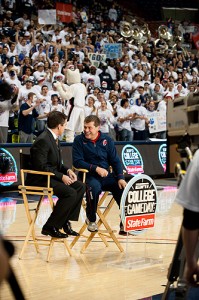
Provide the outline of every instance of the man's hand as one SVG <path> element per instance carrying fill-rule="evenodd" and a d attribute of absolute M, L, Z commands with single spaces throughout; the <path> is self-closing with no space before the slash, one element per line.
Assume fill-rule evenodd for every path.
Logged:
<path fill-rule="evenodd" d="M 77 181 L 77 175 L 70 169 L 68 169 L 67 172 L 68 175 L 73 182 Z"/>
<path fill-rule="evenodd" d="M 97 174 L 101 176 L 102 177 L 106 177 L 108 175 L 108 171 L 106 169 L 99 167 L 97 167 L 96 170 Z"/>
<path fill-rule="evenodd" d="M 124 189 L 126 187 L 127 183 L 124 179 L 119 179 L 118 181 L 118 185 L 120 189 Z"/>
<path fill-rule="evenodd" d="M 63 175 L 62 178 L 63 183 L 67 185 L 71 185 L 74 181 L 68 176 L 67 175 Z"/>

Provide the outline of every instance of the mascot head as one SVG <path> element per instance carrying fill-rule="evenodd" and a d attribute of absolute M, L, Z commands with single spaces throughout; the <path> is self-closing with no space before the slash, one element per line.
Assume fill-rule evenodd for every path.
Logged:
<path fill-rule="evenodd" d="M 67 77 L 67 81 L 68 85 L 70 85 L 74 84 L 79 83 L 81 82 L 81 78 L 80 74 L 79 69 L 74 70 L 68 69 L 67 70 L 67 74 L 66 72 Z"/>

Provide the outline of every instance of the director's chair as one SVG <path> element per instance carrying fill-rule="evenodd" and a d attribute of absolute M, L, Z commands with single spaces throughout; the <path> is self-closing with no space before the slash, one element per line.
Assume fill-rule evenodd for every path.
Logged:
<path fill-rule="evenodd" d="M 19 256 L 19 259 L 22 259 L 22 257 L 26 248 L 29 243 L 33 243 L 37 252 L 39 253 L 39 245 L 43 245 L 48 246 L 47 262 L 49 262 L 51 254 L 52 249 L 55 242 L 60 242 L 64 244 L 70 256 L 73 255 L 66 239 L 58 239 L 53 237 L 49 240 L 42 238 L 37 238 L 35 230 L 35 223 L 38 216 L 41 205 L 45 198 L 48 197 L 50 205 L 53 211 L 54 206 L 53 197 L 52 199 L 53 193 L 53 188 L 50 187 L 50 177 L 55 175 L 53 173 L 49 172 L 36 171 L 29 169 L 31 168 L 30 163 L 30 154 L 24 154 L 21 149 L 20 151 L 21 185 L 18 186 L 19 192 L 22 196 L 27 217 L 29 226 L 28 231 L 25 238 L 22 249 Z M 36 176 L 41 175 L 45 175 L 47 178 L 47 182 L 46 186 L 42 187 L 36 186 L 25 186 L 25 178 L 28 173 Z M 28 200 L 28 195 L 39 195 L 40 197 L 38 202 L 35 208 L 31 209 L 30 204 Z M 32 236 L 32 241 L 31 239 Z"/>
<path fill-rule="evenodd" d="M 99 219 L 97 223 L 98 229 L 102 226 L 103 224 L 106 230 L 99 230 L 96 232 L 92 232 L 88 235 L 90 236 L 84 235 L 84 231 L 87 229 L 87 225 L 88 224 L 84 223 L 79 232 L 79 236 L 75 237 L 71 243 L 70 245 L 71 249 L 76 243 L 79 239 L 82 236 L 86 238 L 86 242 L 83 245 L 80 251 L 82 254 L 86 249 L 90 243 L 97 234 L 101 239 L 107 248 L 109 245 L 107 239 L 111 239 L 116 245 L 120 251 L 120 252 L 124 252 L 124 250 L 110 226 L 107 221 L 106 218 L 112 207 L 115 201 L 112 195 L 108 198 L 109 194 L 109 191 L 105 191 L 103 195 L 99 200 L 98 204 L 97 213 Z M 82 181 L 85 183 L 86 181 L 86 175 L 88 171 L 89 170 L 72 167 L 73 171 L 81 172 L 83 175 Z M 86 202 L 83 198 L 82 205 L 84 210 L 86 210 Z M 107 204 L 104 208 L 102 205 L 106 198 L 107 202 Z"/>

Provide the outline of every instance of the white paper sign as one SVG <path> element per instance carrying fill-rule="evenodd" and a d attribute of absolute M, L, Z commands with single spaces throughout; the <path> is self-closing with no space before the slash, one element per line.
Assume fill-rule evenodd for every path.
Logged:
<path fill-rule="evenodd" d="M 159 132 L 166 131 L 166 113 L 164 112 L 159 112 L 155 111 L 155 112 L 148 114 L 147 117 L 149 120 L 149 131 L 150 133 L 154 133 Z"/>
<path fill-rule="evenodd" d="M 56 24 L 56 10 L 54 9 L 51 9 L 47 10 L 38 10 L 38 23 L 40 24 L 44 24 L 48 25 L 52 24 Z"/>

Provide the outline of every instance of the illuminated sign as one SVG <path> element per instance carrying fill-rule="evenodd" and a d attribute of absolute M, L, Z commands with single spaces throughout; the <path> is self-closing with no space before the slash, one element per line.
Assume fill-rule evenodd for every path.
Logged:
<path fill-rule="evenodd" d="M 11 185 L 18 180 L 17 177 L 18 169 L 17 171 L 17 166 L 16 162 L 14 158 L 10 152 L 3 148 L 0 148 L 0 185 L 4 186 L 8 186 Z"/>
<path fill-rule="evenodd" d="M 123 147 L 122 152 L 122 161 L 128 173 L 128 174 L 135 175 L 139 174 L 144 173 L 143 159 L 140 153 L 134 146 L 130 145 L 127 145 Z"/>
<path fill-rule="evenodd" d="M 166 172 L 166 168 L 167 156 L 167 146 L 166 144 L 162 144 L 162 146 L 161 144 L 158 151 L 158 155 L 161 166 L 162 165 L 164 172 Z"/>

